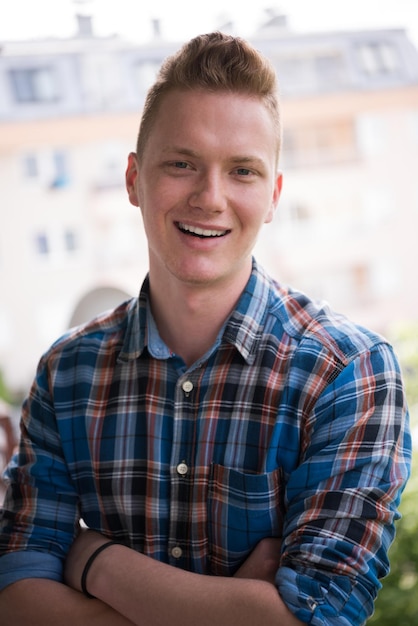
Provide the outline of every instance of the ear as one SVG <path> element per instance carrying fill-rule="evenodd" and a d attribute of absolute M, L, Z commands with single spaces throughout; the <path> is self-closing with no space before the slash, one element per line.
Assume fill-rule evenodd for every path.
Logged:
<path fill-rule="evenodd" d="M 126 186 L 130 203 L 135 206 L 139 206 L 136 183 L 137 181 L 139 170 L 139 166 L 137 156 L 135 153 L 131 152 L 128 157 L 128 162 L 125 176 Z"/>
<path fill-rule="evenodd" d="M 273 191 L 272 199 L 270 209 L 266 216 L 265 223 L 271 222 L 274 216 L 280 197 L 282 189 L 283 178 L 283 174 L 279 171 L 277 175 Z"/>

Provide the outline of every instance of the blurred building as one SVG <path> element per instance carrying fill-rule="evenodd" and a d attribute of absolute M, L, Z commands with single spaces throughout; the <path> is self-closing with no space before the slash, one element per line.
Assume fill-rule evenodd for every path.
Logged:
<path fill-rule="evenodd" d="M 2 218 L 0 232 L 0 368 L 8 384 L 16 391 L 27 388 L 41 352 L 68 328 L 138 292 L 147 268 L 147 249 L 139 211 L 128 203 L 123 183 L 127 152 L 134 149 L 143 98 L 163 59 L 182 43 L 163 41 L 156 21 L 154 40 L 139 47 L 115 37 L 95 37 L 89 17 L 79 17 L 79 30 L 73 38 L 1 43 L 0 60 L 0 194 Z M 391 324 L 418 318 L 418 297 L 414 275 L 418 258 L 416 238 L 418 222 L 418 54 L 402 29 L 298 35 L 287 30 L 285 17 L 275 15 L 251 40 L 272 59 L 278 71 L 283 99 L 284 143 L 282 162 L 285 178 L 283 196 L 274 223 L 266 227 L 257 248 L 257 256 L 277 278 L 330 301 L 332 306 L 385 333 Z"/>

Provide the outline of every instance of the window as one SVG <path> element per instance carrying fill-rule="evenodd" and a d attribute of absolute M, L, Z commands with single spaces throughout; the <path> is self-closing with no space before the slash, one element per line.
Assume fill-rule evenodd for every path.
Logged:
<path fill-rule="evenodd" d="M 23 158 L 23 170 L 25 178 L 29 178 L 33 179 L 39 177 L 39 165 L 37 157 L 35 154 L 26 154 Z"/>
<path fill-rule="evenodd" d="M 67 186 L 71 183 L 70 170 L 70 155 L 67 150 L 60 148 L 56 149 L 52 148 L 38 150 L 37 151 L 22 153 L 20 160 L 20 167 L 22 175 L 26 183 L 32 185 L 34 184 L 51 189 L 59 189 Z"/>
<path fill-rule="evenodd" d="M 49 102 L 58 100 L 58 94 L 55 74 L 52 68 L 48 67 L 29 68 L 15 69 L 10 70 L 10 76 L 14 97 L 17 103 Z"/>
<path fill-rule="evenodd" d="M 65 250 L 70 253 L 76 251 L 78 247 L 77 237 L 75 232 L 71 230 L 66 230 L 64 233 L 64 242 Z"/>
<path fill-rule="evenodd" d="M 46 234 L 44 233 L 38 233 L 35 237 L 35 245 L 38 255 L 42 256 L 46 256 L 48 255 L 50 251 L 48 238 Z"/>
<path fill-rule="evenodd" d="M 297 167 L 318 166 L 328 164 L 339 164 L 353 161 L 358 157 L 357 152 L 355 128 L 352 120 L 343 118 L 308 125 L 285 129 L 283 139 L 283 160 L 287 167 Z"/>
<path fill-rule="evenodd" d="M 129 148 L 122 142 L 118 140 L 108 140 L 98 144 L 97 149 L 98 158 L 96 160 L 98 169 L 97 172 L 97 178 L 95 188 L 99 191 L 105 189 L 122 187 L 124 184 L 124 177 L 126 153 Z"/>
<path fill-rule="evenodd" d="M 359 62 L 362 70 L 365 74 L 372 75 L 383 75 L 396 74 L 400 68 L 400 61 L 397 49 L 391 42 L 370 42 L 360 44 L 357 50 Z"/>
<path fill-rule="evenodd" d="M 52 158 L 53 178 L 51 182 L 51 188 L 60 188 L 64 187 L 69 184 L 68 163 L 68 158 L 67 153 L 61 150 L 57 150 L 52 153 Z"/>

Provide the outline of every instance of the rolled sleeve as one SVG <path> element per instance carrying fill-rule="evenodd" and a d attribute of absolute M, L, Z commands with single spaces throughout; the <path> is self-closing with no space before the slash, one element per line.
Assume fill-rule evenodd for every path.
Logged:
<path fill-rule="evenodd" d="M 303 622 L 315 626 L 351 626 L 364 623 L 372 611 L 373 606 L 371 601 L 364 603 L 364 595 L 353 585 L 348 577 L 338 576 L 331 578 L 324 577 L 322 582 L 310 576 L 301 574 L 287 567 L 282 567 L 279 571 L 276 578 L 276 582 L 280 595 L 284 598 L 288 607 L 297 618 Z"/>
<path fill-rule="evenodd" d="M 51 398 L 48 387 L 48 373 L 42 362 L 29 397 L 24 403 L 21 424 L 21 438 L 18 452 L 11 460 L 5 472 L 5 477 L 8 487 L 0 514 L 0 574 L 3 587 L 22 578 L 34 577 L 61 579 L 63 563 L 74 538 L 79 517 L 78 500 L 62 450 Z"/>
<path fill-rule="evenodd" d="M 0 591 L 11 584 L 23 579 L 30 578 L 42 578 L 62 582 L 62 563 L 60 559 L 50 554 L 33 551 L 21 551 L 8 553 L 0 557 Z"/>
<path fill-rule="evenodd" d="M 326 389 L 307 421 L 307 444 L 304 458 L 287 483 L 288 511 L 284 532 L 284 551 L 282 565 L 277 574 L 276 583 L 283 600 L 298 619 L 314 626 L 361 626 L 372 615 L 375 597 L 381 586 L 379 580 L 389 572 L 388 550 L 395 533 L 394 521 L 400 517 L 398 509 L 401 494 L 410 473 L 411 443 L 406 405 L 398 365 L 389 346 L 382 343 L 373 350 L 358 355 Z"/>

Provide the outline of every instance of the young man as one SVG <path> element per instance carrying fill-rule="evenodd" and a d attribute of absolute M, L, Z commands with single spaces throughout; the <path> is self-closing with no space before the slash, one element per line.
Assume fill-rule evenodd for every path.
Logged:
<path fill-rule="evenodd" d="M 3 511 L 0 612 L 7 624 L 165 625 L 360 625 L 371 615 L 380 578 L 388 572 L 387 552 L 393 537 L 399 499 L 409 473 L 410 449 L 407 415 L 398 365 L 387 342 L 298 293 L 273 282 L 251 256 L 261 226 L 272 219 L 281 191 L 282 177 L 278 170 L 280 124 L 275 73 L 269 62 L 242 40 L 216 33 L 195 38 L 164 64 L 145 104 L 136 153 L 129 156 L 126 180 L 130 203 L 140 207 L 149 244 L 149 274 L 138 297 L 58 340 L 42 359 L 23 413 L 21 448 L 8 471 L 11 484 Z M 81 518 L 90 530 L 77 534 Z"/>

